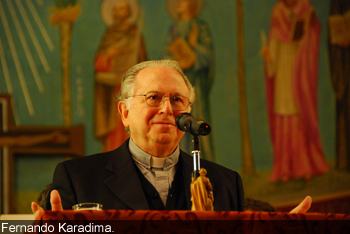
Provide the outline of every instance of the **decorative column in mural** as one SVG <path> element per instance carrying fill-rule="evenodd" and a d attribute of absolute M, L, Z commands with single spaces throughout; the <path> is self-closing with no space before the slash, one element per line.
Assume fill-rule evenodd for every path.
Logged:
<path fill-rule="evenodd" d="M 76 0 L 55 0 L 56 7 L 52 8 L 53 13 L 50 17 L 50 19 L 52 26 L 56 26 L 58 24 L 59 28 L 60 38 L 60 45 L 61 61 L 62 71 L 63 101 L 63 118 L 65 126 L 71 126 L 72 124 L 71 96 L 70 83 L 70 67 L 71 45 L 72 31 L 73 25 L 81 11 L 80 9 L 80 5 L 76 3 Z"/>
<path fill-rule="evenodd" d="M 341 170 L 344 169 L 350 171 L 350 94 L 350 0 L 331 0 L 330 14 L 329 19 L 329 57 L 331 77 L 334 91 L 336 95 L 336 152 L 337 155 L 336 160 L 336 168 Z"/>
<path fill-rule="evenodd" d="M 246 89 L 245 77 L 244 46 L 244 39 L 243 4 L 241 0 L 237 0 L 236 6 L 237 10 L 237 41 L 238 63 L 238 74 L 239 94 L 240 116 L 240 120 L 242 139 L 242 170 L 244 174 L 254 174 L 255 172 L 254 164 L 251 147 L 250 137 L 248 121 Z"/>

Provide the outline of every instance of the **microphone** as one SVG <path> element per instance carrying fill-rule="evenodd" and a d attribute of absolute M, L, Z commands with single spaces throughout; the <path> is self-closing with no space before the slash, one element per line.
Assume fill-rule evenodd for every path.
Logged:
<path fill-rule="evenodd" d="M 177 126 L 181 131 L 188 132 L 194 136 L 198 136 L 200 135 L 204 136 L 209 134 L 211 130 L 211 128 L 208 124 L 201 120 L 199 120 L 194 117 L 189 113 L 180 113 L 176 118 L 176 124 Z"/>

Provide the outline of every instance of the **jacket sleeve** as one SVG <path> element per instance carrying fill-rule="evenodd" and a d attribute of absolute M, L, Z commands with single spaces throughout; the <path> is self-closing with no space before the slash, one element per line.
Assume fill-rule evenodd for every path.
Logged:
<path fill-rule="evenodd" d="M 71 178 L 69 173 L 64 162 L 57 164 L 54 174 L 50 193 L 48 195 L 46 202 L 46 210 L 51 210 L 50 195 L 50 194 L 52 190 L 56 190 L 59 192 L 61 199 L 62 205 L 64 210 L 69 209 L 67 210 L 72 209 L 73 205 L 77 204 L 76 194 L 75 193 Z"/>
<path fill-rule="evenodd" d="M 244 211 L 243 207 L 244 201 L 244 192 L 242 180 L 240 175 L 236 171 L 236 183 L 237 199 L 237 211 Z"/>

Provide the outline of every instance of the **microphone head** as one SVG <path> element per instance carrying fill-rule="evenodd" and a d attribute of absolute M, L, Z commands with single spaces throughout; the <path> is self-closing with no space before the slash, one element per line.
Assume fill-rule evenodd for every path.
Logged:
<path fill-rule="evenodd" d="M 188 113 L 183 113 L 179 114 L 176 118 L 176 124 L 178 128 L 182 131 L 187 132 L 187 125 L 186 120 L 187 122 L 188 118 L 191 118 L 192 116 L 192 115 Z"/>
<path fill-rule="evenodd" d="M 211 130 L 211 127 L 206 123 L 204 121 L 198 120 L 195 118 L 189 113 L 180 113 L 176 118 L 176 124 L 177 126 L 181 131 L 188 132 L 194 136 L 204 135 L 202 136 L 204 136 L 209 134 Z"/>
<path fill-rule="evenodd" d="M 211 131 L 211 127 L 206 123 L 202 121 L 199 122 L 202 122 L 199 127 L 198 130 L 198 134 L 204 136 L 208 135 Z"/>

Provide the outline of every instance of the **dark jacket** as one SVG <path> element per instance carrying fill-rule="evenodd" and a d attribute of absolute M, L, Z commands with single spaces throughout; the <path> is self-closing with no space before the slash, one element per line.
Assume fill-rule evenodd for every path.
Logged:
<path fill-rule="evenodd" d="M 118 148 L 112 151 L 75 159 L 59 163 L 55 170 L 51 189 L 57 189 L 62 199 L 62 204 L 64 209 L 71 209 L 74 204 L 89 202 L 99 203 L 103 205 L 103 210 L 150 210 L 137 172 L 138 169 L 133 160 L 128 147 L 129 139 Z M 201 159 L 199 167 L 207 169 L 207 176 L 212 184 L 214 197 L 214 209 L 217 211 L 243 211 L 243 202 L 244 196 L 241 178 L 238 173 L 214 163 Z M 191 176 L 193 169 L 193 157 L 181 151 L 178 165 L 182 165 L 184 190 L 186 194 L 187 209 L 191 210 L 191 194 L 190 190 Z M 46 210 L 50 210 L 51 206 L 48 197 Z"/>

